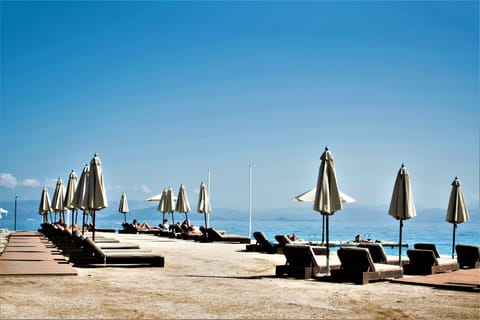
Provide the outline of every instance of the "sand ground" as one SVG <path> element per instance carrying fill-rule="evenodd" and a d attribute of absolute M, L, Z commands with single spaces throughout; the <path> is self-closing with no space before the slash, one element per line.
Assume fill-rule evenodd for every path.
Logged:
<path fill-rule="evenodd" d="M 480 319 L 480 295 L 475 293 L 443 290 L 427 287 L 380 282 L 363 285 L 329 283 L 312 280 L 302 280 L 275 278 L 275 265 L 285 263 L 284 255 L 244 252 L 245 244 L 200 243 L 142 235 L 104 234 L 109 237 L 117 237 L 122 241 L 139 243 L 142 249 L 149 249 L 165 256 L 165 268 L 127 267 L 111 267 L 77 268 L 79 276 L 5 276 L 0 278 L 0 319 L 157 319 L 350 319 Z"/>

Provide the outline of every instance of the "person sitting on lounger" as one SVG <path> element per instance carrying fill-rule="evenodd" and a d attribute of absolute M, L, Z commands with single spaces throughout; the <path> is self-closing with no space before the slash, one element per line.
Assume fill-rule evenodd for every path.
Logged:
<path fill-rule="evenodd" d="M 185 232 L 189 231 L 191 227 L 190 221 L 187 218 L 186 221 L 185 219 L 181 225 L 181 229 Z"/>
<path fill-rule="evenodd" d="M 159 228 L 162 230 L 167 230 L 167 231 L 169 230 L 169 226 L 168 219 L 164 219 L 162 224 L 159 224 Z"/>
<path fill-rule="evenodd" d="M 357 234 L 355 237 L 354 242 L 357 243 L 370 243 L 373 242 L 369 239 L 365 240 L 364 239 L 360 239 L 360 234 Z"/>
<path fill-rule="evenodd" d="M 203 234 L 200 229 L 199 227 L 192 225 L 188 219 L 187 219 L 181 224 L 182 233 L 186 235 L 201 235 Z"/>

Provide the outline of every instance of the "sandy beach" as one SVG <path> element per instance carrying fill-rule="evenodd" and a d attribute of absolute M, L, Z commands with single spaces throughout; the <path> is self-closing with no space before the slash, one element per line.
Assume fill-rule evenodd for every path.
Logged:
<path fill-rule="evenodd" d="M 264 254 L 244 251 L 246 244 L 205 243 L 156 237 L 151 235 L 103 234 L 108 237 L 114 237 L 124 242 L 136 242 L 143 248 L 165 255 L 165 268 L 133 267 L 111 267 L 77 268 L 79 276 L 5 276 L 1 278 L 0 319 L 138 319 L 142 318 L 161 319 L 320 319 L 476 319 L 480 318 L 480 301 L 478 293 L 443 290 L 427 287 L 381 282 L 377 282 L 362 286 L 346 283 L 328 283 L 315 280 L 302 280 L 275 278 L 275 265 L 285 263 L 285 257 L 280 254 Z"/>

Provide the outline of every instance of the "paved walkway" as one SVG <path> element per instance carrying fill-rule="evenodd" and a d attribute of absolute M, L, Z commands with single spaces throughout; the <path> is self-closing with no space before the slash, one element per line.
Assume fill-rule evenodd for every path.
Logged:
<path fill-rule="evenodd" d="M 402 278 L 392 279 L 391 282 L 408 284 L 430 286 L 445 289 L 454 290 L 471 291 L 480 292 L 480 269 L 466 269 L 423 276 L 405 276 Z"/>
<path fill-rule="evenodd" d="M 77 272 L 42 234 L 38 232 L 13 232 L 9 234 L 9 239 L 0 257 L 0 276 L 19 275 L 77 275 Z"/>

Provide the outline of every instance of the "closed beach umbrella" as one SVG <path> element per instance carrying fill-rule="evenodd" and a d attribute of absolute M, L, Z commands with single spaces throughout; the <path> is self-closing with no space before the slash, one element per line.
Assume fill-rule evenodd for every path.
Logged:
<path fill-rule="evenodd" d="M 81 209 L 83 210 L 82 233 L 83 235 L 84 231 L 86 212 L 87 208 L 86 207 L 86 194 L 88 179 L 89 171 L 89 167 L 87 163 L 84 168 L 80 177 L 80 179 L 75 192 L 73 200 L 73 204 L 77 209 Z M 76 220 L 75 223 L 77 223 Z"/>
<path fill-rule="evenodd" d="M 183 184 L 180 187 L 175 207 L 175 211 L 179 212 L 180 213 L 185 213 L 185 217 L 188 221 L 188 213 L 190 210 L 190 206 L 185 188 Z"/>
<path fill-rule="evenodd" d="M 408 172 L 403 163 L 397 174 L 396 180 L 394 186 L 389 210 L 389 214 L 400 222 L 399 233 L 399 264 L 401 267 L 402 232 L 403 221 L 411 218 L 416 216 L 416 212 L 414 203 L 413 196 L 410 185 L 410 180 Z"/>
<path fill-rule="evenodd" d="M 92 216 L 92 222 L 93 226 L 92 235 L 92 239 L 95 240 L 96 211 L 106 208 L 108 206 L 104 183 L 104 179 L 103 175 L 102 164 L 100 159 L 96 153 L 90 163 L 90 171 L 88 177 L 86 197 L 86 208 L 91 212 Z"/>
<path fill-rule="evenodd" d="M 127 193 L 123 192 L 121 197 L 118 211 L 123 214 L 124 214 L 124 220 L 126 224 L 126 215 L 129 211 L 129 209 L 126 194 Z"/>
<path fill-rule="evenodd" d="M 65 203 L 65 193 L 64 184 L 61 178 L 58 178 L 57 182 L 52 201 L 52 210 L 56 213 L 60 213 L 60 219 L 64 219 L 63 215 L 66 210 L 64 203 Z"/>
<path fill-rule="evenodd" d="M 40 213 L 43 217 L 43 223 L 47 223 L 48 221 L 47 215 L 52 212 L 50 198 L 48 192 L 48 190 L 45 186 L 42 191 L 41 199 L 39 207 L 39 215 Z"/>
<path fill-rule="evenodd" d="M 338 189 L 334 164 L 334 160 L 332 155 L 326 146 L 324 153 L 321 156 L 321 162 L 318 177 L 313 207 L 314 210 L 320 212 L 325 219 L 326 223 L 326 248 L 327 252 L 326 256 L 327 268 L 327 274 L 330 274 L 329 243 L 329 216 L 342 209 L 340 194 Z"/>
<path fill-rule="evenodd" d="M 211 214 L 211 205 L 207 190 L 206 185 L 202 182 L 200 186 L 200 190 L 197 208 L 197 212 L 203 214 L 204 214 L 205 222 L 205 230 L 209 229 L 208 228 L 207 221 L 207 214 Z"/>
<path fill-rule="evenodd" d="M 77 175 L 74 170 L 72 170 L 67 184 L 67 188 L 65 196 L 65 201 L 64 206 L 72 211 L 72 228 L 73 226 L 75 221 L 74 220 L 74 212 L 76 208 L 73 202 L 74 197 L 77 187 L 78 183 L 78 179 Z"/>
<path fill-rule="evenodd" d="M 460 182 L 456 176 L 452 183 L 452 187 L 447 210 L 446 221 L 447 221 L 453 224 L 452 250 L 452 259 L 454 258 L 455 242 L 455 232 L 458 224 L 469 220 L 469 214 L 465 202 Z"/>
<path fill-rule="evenodd" d="M 167 213 L 166 206 L 167 189 L 168 188 L 165 188 L 162 193 L 159 199 L 159 203 L 157 209 L 158 211 L 162 212 L 163 216 L 163 217 L 162 224 L 164 219 L 165 221 L 165 213 Z M 147 199 L 147 201 L 151 201 L 149 200 Z"/>
<path fill-rule="evenodd" d="M 171 186 L 167 189 L 167 193 L 165 199 L 165 211 L 172 214 L 172 224 L 175 224 L 174 219 L 174 213 L 175 209 L 173 193 Z"/>

